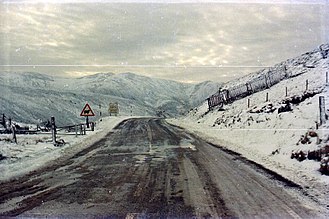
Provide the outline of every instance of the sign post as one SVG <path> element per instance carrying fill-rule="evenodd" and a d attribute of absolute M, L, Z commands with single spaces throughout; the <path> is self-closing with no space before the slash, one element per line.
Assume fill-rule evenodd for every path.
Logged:
<path fill-rule="evenodd" d="M 80 116 L 85 116 L 86 118 L 86 123 L 88 129 L 89 127 L 89 116 L 95 116 L 95 115 L 90 106 L 87 102 L 83 109 L 81 113 L 80 112 Z"/>
<path fill-rule="evenodd" d="M 111 117 L 113 113 L 116 117 L 118 115 L 119 111 L 119 107 L 117 102 L 114 103 L 110 103 L 109 106 L 109 110 L 108 110 L 110 114 Z"/>

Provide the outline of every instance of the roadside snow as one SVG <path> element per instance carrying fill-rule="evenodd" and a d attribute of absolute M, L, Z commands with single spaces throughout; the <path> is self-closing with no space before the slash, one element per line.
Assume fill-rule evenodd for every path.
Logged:
<path fill-rule="evenodd" d="M 239 153 L 248 159 L 254 161 L 292 181 L 304 187 L 310 196 L 326 207 L 329 202 L 329 176 L 323 175 L 319 172 L 320 162 L 312 160 L 305 160 L 301 162 L 290 158 L 292 151 L 307 151 L 319 149 L 323 145 L 328 145 L 329 133 L 329 122 L 323 125 L 317 130 L 314 129 L 315 124 L 317 107 L 312 108 L 318 104 L 319 94 L 311 98 L 293 109 L 293 112 L 286 112 L 278 115 L 277 112 L 270 114 L 265 113 L 261 114 L 253 114 L 243 111 L 239 116 L 240 120 L 245 122 L 251 115 L 255 121 L 248 123 L 236 122 L 228 127 L 225 127 L 229 122 L 214 125 L 215 122 L 224 112 L 213 111 L 202 118 L 196 118 L 190 115 L 184 118 L 167 120 L 170 123 L 182 127 L 208 141 L 219 145 Z M 311 138 L 311 144 L 297 144 L 300 139 L 309 130 L 315 130 L 318 135 L 323 141 L 321 144 L 316 144 L 317 138 Z M 320 95 L 325 95 L 326 102 L 329 103 L 329 92 L 326 91 Z M 238 115 L 235 113 L 231 113 L 231 117 Z M 233 104 L 237 107 L 240 103 Z"/>
<path fill-rule="evenodd" d="M 329 176 L 322 175 L 318 170 L 320 166 L 318 162 L 311 160 L 306 160 L 302 162 L 290 158 L 290 155 L 293 150 L 310 150 L 319 148 L 313 143 L 309 145 L 296 145 L 296 143 L 302 134 L 306 133 L 307 129 L 262 129 L 258 128 L 252 129 L 222 129 L 202 123 L 196 123 L 193 121 L 186 119 L 170 119 L 168 122 L 186 129 L 208 141 L 222 146 L 241 154 L 247 158 L 263 165 L 300 184 L 304 184 L 305 179 L 312 181 L 316 180 L 329 185 Z M 271 154 L 278 149 L 279 153 Z M 323 129 L 318 131 L 324 132 L 328 130 Z"/>
<path fill-rule="evenodd" d="M 107 134 L 118 124 L 129 117 L 119 116 L 117 117 L 106 117 L 101 120 L 103 121 L 98 121 L 94 132 L 88 131 L 86 135 L 79 135 L 76 137 L 74 132 L 72 135 L 64 135 L 59 133 L 57 137 L 59 139 L 63 139 L 66 144 L 61 147 L 54 147 L 51 141 L 51 134 L 25 135 L 17 135 L 18 145 L 7 141 L 4 139 L 11 139 L 12 135 L 0 135 L 0 154 L 7 158 L 0 161 L 0 180 L 8 180 L 14 177 L 20 176 L 44 166 L 46 163 L 51 162 L 59 158 L 69 156 L 96 142 Z"/>
<path fill-rule="evenodd" d="M 312 68 L 308 68 L 306 73 L 290 79 L 284 80 L 268 89 L 251 95 L 224 106 L 223 110 L 214 109 L 209 112 L 207 102 L 189 112 L 187 116 L 176 119 L 169 119 L 168 122 L 186 129 L 196 134 L 210 142 L 217 144 L 239 153 L 243 156 L 260 164 L 303 186 L 308 189 L 313 196 L 317 196 L 323 203 L 329 203 L 329 176 L 323 175 L 318 171 L 320 167 L 320 163 L 313 160 L 305 160 L 301 162 L 290 158 L 292 151 L 307 151 L 316 150 L 326 145 L 329 145 L 329 121 L 316 129 L 316 121 L 319 122 L 319 96 L 325 96 L 326 109 L 329 109 L 329 86 L 325 82 L 326 74 L 329 68 L 328 59 L 321 59 L 321 57 L 315 57 L 316 65 Z M 282 106 L 285 99 L 293 96 L 305 94 L 306 84 L 306 80 L 308 80 L 308 92 L 314 92 L 315 95 L 306 99 L 298 104 L 291 104 L 292 111 L 278 113 L 278 109 Z M 319 137 L 310 137 L 310 143 L 304 144 L 300 142 L 301 136 L 306 134 L 310 130 L 315 131 Z M 298 73 L 303 70 L 299 66 L 295 67 L 291 65 L 288 70 Z M 230 82 L 227 86 L 235 86 L 238 82 Z M 247 99 L 250 99 L 250 107 L 247 106 Z M 266 102 L 266 93 L 268 93 L 269 101 Z M 286 98 L 286 86 L 288 90 L 288 95 Z"/>

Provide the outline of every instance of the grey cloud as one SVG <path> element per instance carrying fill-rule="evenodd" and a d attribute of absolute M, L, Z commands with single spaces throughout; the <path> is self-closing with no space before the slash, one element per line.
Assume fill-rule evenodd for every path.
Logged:
<path fill-rule="evenodd" d="M 39 70 L 46 73 L 75 76 L 99 72 L 123 72 L 130 71 L 151 76 L 187 81 L 198 81 L 210 79 L 221 81 L 236 77 L 243 74 L 248 70 L 245 66 L 271 66 L 281 61 L 312 49 L 318 45 L 327 41 L 328 20 L 326 16 L 328 12 L 328 5 L 320 4 L 307 5 L 303 4 L 222 4 L 218 3 L 200 4 L 158 4 L 76 3 L 74 4 L 0 4 L 0 17 L 1 21 L 0 36 L 1 41 L 0 46 L 1 51 L 0 60 L 1 65 L 29 64 L 34 65 L 42 64 L 61 65 L 114 65 L 105 67 L 96 66 L 80 67 L 38 67 L 34 68 L 2 67 L 3 70 Z M 203 66 L 239 66 L 242 68 L 199 68 Z M 164 68 L 169 65 L 187 66 L 187 68 Z M 123 67 L 114 67 L 121 64 L 129 66 Z M 164 67 L 158 68 L 152 67 L 152 65 Z M 135 65 L 142 65 L 138 69 Z"/>

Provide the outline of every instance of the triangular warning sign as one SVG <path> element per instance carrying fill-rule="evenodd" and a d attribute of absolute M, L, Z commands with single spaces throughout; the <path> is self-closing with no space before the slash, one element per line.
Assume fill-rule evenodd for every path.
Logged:
<path fill-rule="evenodd" d="M 91 108 L 89 104 L 87 103 L 84 107 L 81 113 L 80 112 L 80 116 L 95 116 L 95 115 Z"/>

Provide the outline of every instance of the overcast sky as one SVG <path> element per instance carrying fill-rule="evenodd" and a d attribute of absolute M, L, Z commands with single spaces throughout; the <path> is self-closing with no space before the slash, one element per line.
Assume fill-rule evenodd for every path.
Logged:
<path fill-rule="evenodd" d="M 329 0 L 301 1 L 253 1 L 249 4 L 244 1 L 198 1 L 183 3 L 171 1 L 144 1 L 144 3 L 122 3 L 107 1 L 58 1 L 22 1 L 1 1 L 0 10 L 0 71 L 33 71 L 55 75 L 75 77 L 102 72 L 132 72 L 148 76 L 170 79 L 187 82 L 196 82 L 208 80 L 227 81 L 267 66 L 271 66 L 288 58 L 292 58 L 315 48 L 321 44 L 329 42 Z"/>

